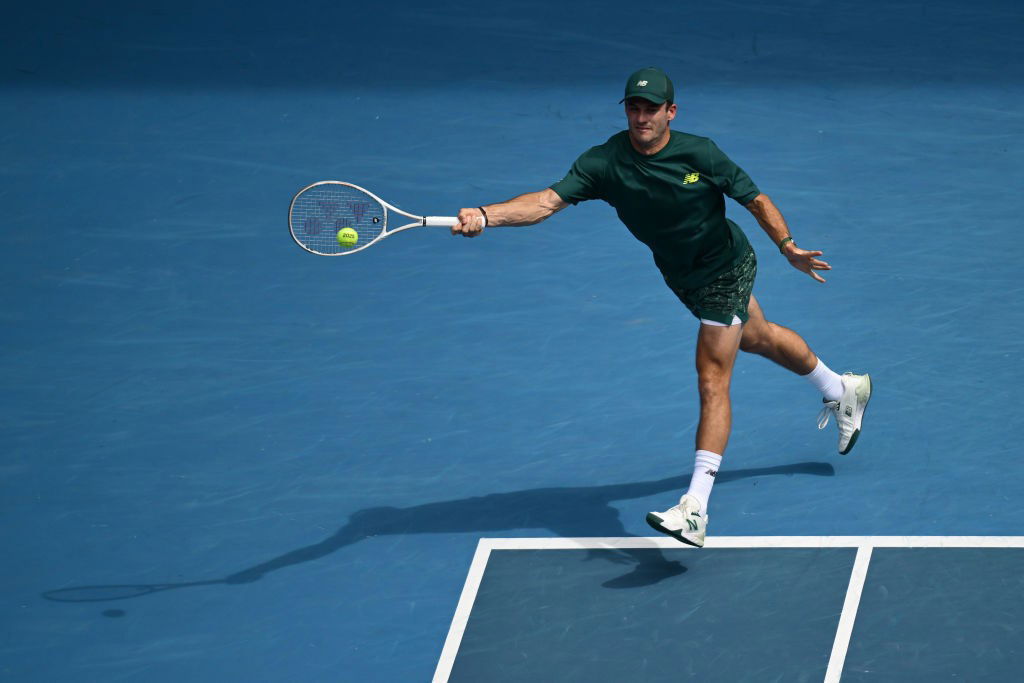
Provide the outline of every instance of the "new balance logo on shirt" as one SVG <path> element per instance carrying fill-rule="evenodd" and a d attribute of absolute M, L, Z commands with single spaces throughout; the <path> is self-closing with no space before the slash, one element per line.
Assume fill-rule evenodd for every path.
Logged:
<path fill-rule="evenodd" d="M 684 174 L 683 181 L 684 184 L 692 184 L 698 182 L 700 178 L 700 174 L 695 172 Z"/>

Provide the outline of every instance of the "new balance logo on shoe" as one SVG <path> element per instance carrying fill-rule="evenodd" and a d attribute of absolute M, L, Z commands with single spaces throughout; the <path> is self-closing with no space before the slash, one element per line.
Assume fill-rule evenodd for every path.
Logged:
<path fill-rule="evenodd" d="M 651 512 L 647 514 L 646 519 L 647 524 L 660 533 L 668 535 L 688 545 L 703 548 L 707 523 L 707 517 L 701 514 L 697 506 L 698 502 L 691 496 L 687 495 L 682 498 L 679 504 L 665 512 Z"/>
<path fill-rule="evenodd" d="M 846 406 L 844 411 L 847 418 L 848 417 L 852 417 L 853 415 L 853 410 L 852 406 Z"/>

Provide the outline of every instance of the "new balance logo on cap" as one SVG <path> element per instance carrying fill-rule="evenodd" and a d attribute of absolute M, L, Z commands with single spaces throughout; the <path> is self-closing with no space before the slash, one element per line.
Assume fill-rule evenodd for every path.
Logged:
<path fill-rule="evenodd" d="M 632 97 L 639 97 L 655 104 L 661 104 L 667 101 L 674 101 L 674 91 L 671 81 L 663 71 L 655 67 L 647 67 L 630 74 L 626 81 L 624 96 L 620 103 L 624 102 Z"/>

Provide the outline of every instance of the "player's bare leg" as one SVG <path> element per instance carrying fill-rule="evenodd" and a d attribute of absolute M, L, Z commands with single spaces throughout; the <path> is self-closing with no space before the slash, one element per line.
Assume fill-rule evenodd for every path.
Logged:
<path fill-rule="evenodd" d="M 805 378 L 823 393 L 824 406 L 819 419 L 819 428 L 825 428 L 830 416 L 834 414 L 839 431 L 839 453 L 844 454 L 849 452 L 859 437 L 863 415 L 871 394 L 871 382 L 869 374 L 857 375 L 849 373 L 840 376 L 828 368 L 811 350 L 807 344 L 796 332 L 777 324 L 767 321 L 755 297 L 751 295 L 748 306 L 749 322 L 744 326 L 740 347 L 743 351 L 760 355 Z"/>
<path fill-rule="evenodd" d="M 696 360 L 701 407 L 701 417 L 697 433 L 695 465 L 689 488 L 677 505 L 664 512 L 650 512 L 645 520 L 653 528 L 685 543 L 699 547 L 703 547 L 708 523 L 707 507 L 708 499 L 727 444 L 731 427 L 731 405 L 729 392 L 732 373 L 742 334 L 742 326 L 718 326 L 701 324 L 697 342 Z"/>
<path fill-rule="evenodd" d="M 726 327 L 701 324 L 697 340 L 696 365 L 701 406 L 700 421 L 696 437 L 696 449 L 723 455 L 727 444 L 731 427 L 731 406 L 729 392 L 732 373 L 741 339 L 743 324 Z"/>
<path fill-rule="evenodd" d="M 767 321 L 760 306 L 755 297 L 751 295 L 748 307 L 749 320 L 743 327 L 740 349 L 746 352 L 760 355 L 801 376 L 811 373 L 817 365 L 818 359 L 806 343 L 796 332 L 780 325 Z"/>

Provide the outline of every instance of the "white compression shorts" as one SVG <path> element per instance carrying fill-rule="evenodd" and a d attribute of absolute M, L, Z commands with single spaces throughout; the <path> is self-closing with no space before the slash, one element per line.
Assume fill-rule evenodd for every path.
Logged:
<path fill-rule="evenodd" d="M 729 326 L 733 326 L 741 324 L 742 322 L 739 317 L 734 314 L 731 322 L 728 326 L 727 324 L 702 318 L 700 319 L 700 323 L 702 324 L 714 326 L 720 326 L 724 327 Z"/>

